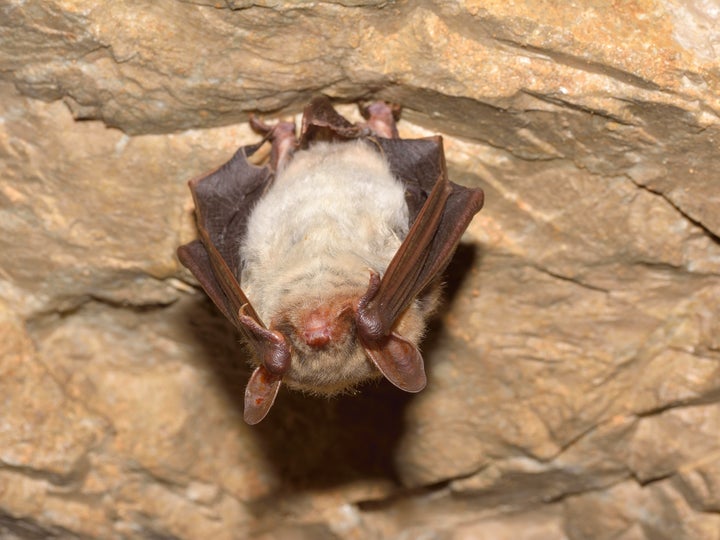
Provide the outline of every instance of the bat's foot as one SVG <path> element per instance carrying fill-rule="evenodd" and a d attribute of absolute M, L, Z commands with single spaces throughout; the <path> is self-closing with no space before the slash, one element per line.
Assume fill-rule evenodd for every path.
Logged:
<path fill-rule="evenodd" d="M 295 123 L 290 121 L 280 121 L 271 126 L 262 121 L 251 114 L 249 121 L 251 128 L 257 133 L 270 140 L 272 146 L 270 164 L 271 168 L 276 172 L 280 170 L 287 164 L 298 145 Z"/>
<path fill-rule="evenodd" d="M 367 121 L 367 125 L 376 135 L 386 138 L 398 138 L 399 136 L 396 123 L 400 116 L 401 108 L 398 104 L 390 104 L 381 101 L 377 101 L 366 105 L 360 105 L 360 111 L 362 115 Z"/>

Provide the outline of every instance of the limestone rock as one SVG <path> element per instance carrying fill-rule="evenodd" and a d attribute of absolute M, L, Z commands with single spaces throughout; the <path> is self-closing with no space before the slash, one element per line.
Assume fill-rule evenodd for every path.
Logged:
<path fill-rule="evenodd" d="M 306 3 L 225 1 L 79 2 L 7 0 L 0 11 L 0 538 L 395 538 L 720 539 L 720 416 L 720 182 L 720 40 L 718 11 L 712 2 L 661 0 L 627 3 L 329 1 Z M 240 145 L 257 140 L 245 123 L 249 114 L 292 115 L 317 92 L 346 103 L 342 113 L 355 114 L 351 101 L 382 97 L 405 105 L 400 131 L 407 138 L 443 133 L 451 179 L 486 191 L 486 207 L 473 222 L 447 274 L 444 303 L 423 345 L 429 379 L 428 389 L 413 397 L 382 383 L 329 401 L 284 391 L 267 420 L 252 429 L 242 422 L 242 392 L 250 370 L 237 337 L 174 257 L 175 248 L 195 236 L 187 180 L 224 163 Z"/>

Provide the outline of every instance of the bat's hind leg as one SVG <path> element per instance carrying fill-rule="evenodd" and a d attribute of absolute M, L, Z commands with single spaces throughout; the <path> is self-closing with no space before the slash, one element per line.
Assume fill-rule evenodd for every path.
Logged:
<path fill-rule="evenodd" d="M 280 121 L 271 126 L 267 124 L 252 115 L 249 120 L 251 128 L 257 133 L 266 137 L 270 140 L 272 145 L 270 161 L 270 165 L 273 170 L 277 172 L 284 168 L 291 158 L 298 145 L 295 123 L 290 121 Z"/>
<path fill-rule="evenodd" d="M 399 105 L 379 101 L 366 105 L 359 106 L 362 115 L 367 121 L 367 125 L 376 135 L 386 138 L 399 138 L 396 122 L 399 118 L 401 109 Z"/>

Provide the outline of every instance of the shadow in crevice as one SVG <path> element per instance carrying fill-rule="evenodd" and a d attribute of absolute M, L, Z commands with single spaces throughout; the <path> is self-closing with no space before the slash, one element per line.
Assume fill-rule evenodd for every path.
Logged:
<path fill-rule="evenodd" d="M 478 268 L 481 264 L 483 255 L 481 246 L 477 244 L 467 243 L 460 243 L 451 261 L 444 273 L 443 280 L 443 303 L 439 311 L 441 313 L 447 311 L 454 301 L 468 275 L 472 268 Z"/>
<path fill-rule="evenodd" d="M 415 396 L 400 391 L 384 381 L 366 384 L 356 395 L 343 395 L 331 398 L 312 397 L 288 390 L 279 396 L 273 418 L 257 427 L 266 455 L 288 487 L 299 488 L 325 488 L 367 479 L 380 479 L 398 482 L 395 464 L 396 449 L 404 432 L 405 409 Z"/>
<path fill-rule="evenodd" d="M 385 381 L 370 382 L 358 389 L 357 393 L 326 398 L 308 395 L 282 387 L 270 414 L 259 424 L 248 428 L 248 432 L 261 447 L 268 463 L 275 471 L 281 482 L 281 490 L 292 491 L 336 486 L 362 479 L 379 479 L 397 482 L 394 461 L 396 447 L 403 433 L 404 412 L 413 395 L 402 392 Z M 206 351 L 202 359 L 208 365 L 215 376 L 217 387 L 225 392 L 241 417 L 244 406 L 244 390 L 252 370 L 248 361 L 248 352 L 241 343 L 237 331 L 222 316 L 207 299 L 190 302 L 183 311 L 188 332 Z"/>
<path fill-rule="evenodd" d="M 248 432 L 260 446 L 268 462 L 281 480 L 280 490 L 287 492 L 334 487 L 360 480 L 381 480 L 399 484 L 396 461 L 398 446 L 405 433 L 405 412 L 416 395 L 400 391 L 385 380 L 367 383 L 354 394 L 326 398 L 307 395 L 283 387 L 270 413 L 260 424 L 248 428 Z M 250 375 L 247 352 L 239 342 L 239 336 L 230 323 L 223 318 L 209 300 L 190 303 L 185 313 L 192 335 L 206 350 L 205 359 L 216 376 L 218 387 L 227 394 L 242 416 L 245 385 Z M 443 307 L 429 325 L 428 335 L 422 346 L 428 369 L 432 369 L 433 350 L 442 331 L 440 320 L 460 288 L 465 276 L 477 257 L 477 246 L 462 244 L 446 272 Z"/>
<path fill-rule="evenodd" d="M 431 377 L 432 368 L 433 350 L 437 347 L 441 346 L 440 341 L 444 333 L 443 316 L 451 309 L 453 304 L 472 268 L 476 268 L 482 263 L 482 251 L 479 245 L 467 243 L 460 243 L 450 263 L 444 273 L 443 280 L 441 303 L 437 311 L 428 322 L 426 334 L 421 346 L 422 351 L 429 377 L 429 384 L 433 383 Z"/>

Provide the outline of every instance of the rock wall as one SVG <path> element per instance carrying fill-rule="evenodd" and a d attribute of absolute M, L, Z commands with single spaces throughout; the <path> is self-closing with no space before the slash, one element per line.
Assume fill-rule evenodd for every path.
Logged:
<path fill-rule="evenodd" d="M 459 539 L 720 539 L 720 148 L 720 6 L 713 0 L 641 0 L 630 2 L 418 2 L 366 0 L 317 2 L 165 0 L 123 2 L 3 0 L 0 14 L 0 539 L 66 538 L 231 539 L 415 538 Z M 375 96 L 404 104 L 403 136 L 443 133 L 452 180 L 485 189 L 487 205 L 471 226 L 448 273 L 447 300 L 424 345 L 430 385 L 417 396 L 405 395 L 386 384 L 370 385 L 358 395 L 325 400 L 283 391 L 269 418 L 252 429 L 242 422 L 242 393 L 249 371 L 236 336 L 178 263 L 173 250 L 195 234 L 186 180 L 224 163 L 238 146 L 256 139 L 245 124 L 250 111 L 272 117 L 293 113 L 318 92 L 346 103 Z"/>

